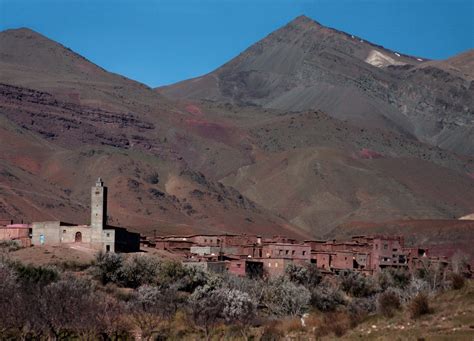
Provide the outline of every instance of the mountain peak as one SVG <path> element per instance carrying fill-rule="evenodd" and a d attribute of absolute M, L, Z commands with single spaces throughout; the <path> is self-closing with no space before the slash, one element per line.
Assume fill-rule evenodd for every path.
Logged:
<path fill-rule="evenodd" d="M 301 27 L 302 28 L 310 28 L 314 27 L 315 28 L 319 28 L 324 27 L 324 26 L 320 24 L 320 23 L 305 15 L 300 15 L 288 23 L 288 25 L 292 25 Z"/>
<path fill-rule="evenodd" d="M 7 29 L 3 31 L 0 31 L 0 35 L 9 35 L 17 37 L 41 37 L 45 38 L 41 34 L 27 27 L 19 27 L 21 28 L 17 28 Z"/>
<path fill-rule="evenodd" d="M 290 22 L 297 23 L 311 23 L 315 21 L 305 15 L 299 15 L 294 19 Z"/>

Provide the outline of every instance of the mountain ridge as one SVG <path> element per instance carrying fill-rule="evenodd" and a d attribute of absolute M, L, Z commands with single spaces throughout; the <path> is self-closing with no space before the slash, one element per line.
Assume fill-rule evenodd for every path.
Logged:
<path fill-rule="evenodd" d="M 239 233 L 284 234 L 306 238 L 326 236 L 340 225 L 356 221 L 380 222 L 397 219 L 450 219 L 474 213 L 474 161 L 472 157 L 445 150 L 420 139 L 409 128 L 412 123 L 395 120 L 387 114 L 367 116 L 363 109 L 355 117 L 375 118 L 365 126 L 317 109 L 292 110 L 262 105 L 246 101 L 246 80 L 253 80 L 250 72 L 243 67 L 244 78 L 240 79 L 227 70 L 223 81 L 240 86 L 240 100 L 224 101 L 201 98 L 168 98 L 134 81 L 102 71 L 90 75 L 75 68 L 77 57 L 60 48 L 36 50 L 34 43 L 23 45 L 22 39 L 2 46 L 0 57 L 0 181 L 0 215 L 10 214 L 35 219 L 63 218 L 69 216 L 76 221 L 87 219 L 88 189 L 98 175 L 103 176 L 111 189 L 110 210 L 113 223 L 135 228 L 150 236 L 155 229 L 160 233 L 219 232 Z M 356 68 L 352 77 L 367 89 L 383 87 L 379 81 L 400 77 L 439 77 L 439 87 L 447 78 L 449 86 L 461 81 L 456 76 L 430 65 L 423 68 L 399 65 L 379 68 L 362 60 L 367 56 L 362 54 L 362 59 L 351 59 Z M 336 42 L 334 50 L 312 47 L 315 56 L 328 63 L 317 67 L 328 78 L 332 67 L 345 56 Z M 25 53 L 45 53 L 46 65 L 40 59 L 24 61 L 10 57 Z M 281 67 L 289 48 L 269 53 L 278 57 L 268 67 Z M 349 103 L 362 88 L 351 88 L 337 94 Z M 373 72 L 373 79 L 359 80 L 361 70 Z M 329 91 L 320 96 L 329 108 L 333 106 Z M 252 100 L 266 100 L 262 93 L 250 93 Z M 64 65 L 73 65 L 73 72 L 58 72 Z M 383 99 L 377 96 L 374 108 L 381 111 L 377 104 Z M 375 94 L 360 100 L 371 102 Z M 356 44 L 361 43 L 349 36 L 345 38 Z M 448 98 L 445 105 L 457 105 Z M 350 109 L 358 110 L 356 100 Z M 258 54 L 252 65 L 259 65 Z M 301 82 L 313 81 L 309 76 Z M 296 44 L 305 44 L 304 38 Z"/>
<path fill-rule="evenodd" d="M 305 17 L 299 17 L 251 46 L 236 57 L 210 73 L 190 80 L 155 89 L 159 93 L 171 98 L 189 100 L 207 100 L 252 105 L 289 111 L 322 110 L 336 118 L 349 121 L 364 127 L 376 127 L 397 131 L 434 145 L 462 154 L 474 155 L 474 140 L 471 127 L 474 121 L 474 87 L 470 78 L 441 66 L 455 60 L 441 61 L 432 61 L 395 52 L 345 33 L 324 27 Z M 471 54 L 467 52 L 462 61 L 473 59 Z"/>

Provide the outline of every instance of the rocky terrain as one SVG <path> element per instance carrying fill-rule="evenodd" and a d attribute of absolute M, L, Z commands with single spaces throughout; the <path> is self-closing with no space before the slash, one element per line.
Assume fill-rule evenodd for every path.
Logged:
<path fill-rule="evenodd" d="M 473 104 L 472 51 L 445 61 L 431 61 L 388 50 L 348 34 L 324 27 L 305 17 L 300 17 L 254 45 L 233 60 L 208 75 L 156 90 L 103 69 L 65 47 L 27 28 L 0 32 L 0 216 L 20 220 L 60 219 L 79 223 L 88 221 L 89 188 L 97 176 L 103 177 L 110 189 L 110 222 L 147 233 L 236 232 L 291 235 L 300 238 L 337 235 L 356 222 L 376 224 L 401 219 L 455 219 L 474 213 Z M 423 236 L 415 234 L 418 241 L 425 235 L 435 244 L 441 238 L 436 229 L 426 228 Z M 372 225 L 358 223 L 360 233 L 374 231 Z M 386 229 L 397 234 L 400 229 Z"/>
<path fill-rule="evenodd" d="M 424 142 L 466 155 L 474 155 L 474 137 L 473 133 L 474 105 L 473 50 L 448 60 L 435 62 L 389 50 L 352 35 L 325 27 L 305 16 L 300 16 L 282 28 L 274 32 L 252 46 L 235 58 L 207 75 L 158 89 L 160 93 L 176 98 L 195 99 L 204 99 L 294 111 L 319 109 L 336 118 L 349 121 L 363 127 L 378 127 L 400 132 Z"/>

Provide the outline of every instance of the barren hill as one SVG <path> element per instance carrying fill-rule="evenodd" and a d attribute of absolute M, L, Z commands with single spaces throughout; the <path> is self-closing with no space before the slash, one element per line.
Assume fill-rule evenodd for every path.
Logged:
<path fill-rule="evenodd" d="M 474 155 L 474 83 L 472 78 L 474 57 L 472 51 L 445 61 L 435 62 L 389 50 L 358 37 L 325 27 L 305 16 L 301 16 L 250 47 L 234 59 L 207 75 L 157 89 L 158 92 L 170 97 L 186 99 L 206 99 L 216 101 L 259 106 L 265 108 L 276 108 L 290 111 L 321 110 L 336 118 L 352 122 L 360 126 L 383 128 L 399 132 L 445 149 L 468 155 Z"/>
<path fill-rule="evenodd" d="M 21 29 L 0 32 L 0 108 L 1 112 L 0 129 L 0 194 L 0 215 L 24 220 L 55 219 L 78 222 L 88 222 L 89 186 L 98 175 L 104 177 L 110 187 L 110 217 L 113 223 L 128 226 L 147 233 L 155 229 L 161 233 L 218 232 L 249 232 L 267 234 L 287 234 L 301 237 L 301 233 L 286 221 L 245 198 L 237 190 L 225 186 L 190 167 L 186 159 L 197 162 L 204 150 L 224 153 L 235 159 L 229 166 L 242 164 L 246 159 L 245 154 L 233 146 L 221 145 L 212 138 L 201 137 L 199 131 L 192 133 L 188 127 L 194 115 L 177 107 L 144 85 L 106 71 L 66 48 L 31 30 Z"/>
<path fill-rule="evenodd" d="M 349 35 L 326 28 L 302 16 L 209 75 L 160 90 L 167 97 L 139 83 L 108 72 L 68 49 L 31 30 L 8 30 L 0 33 L 0 215 L 24 220 L 59 219 L 75 222 L 88 222 L 89 187 L 98 175 L 102 176 L 110 188 L 110 213 L 112 222 L 147 233 L 230 232 L 260 233 L 264 235 L 283 234 L 299 237 L 319 237 L 331 232 L 339 225 L 356 221 L 379 222 L 396 219 L 452 219 L 474 213 L 474 161 L 469 154 L 468 130 L 458 131 L 459 135 L 450 135 L 451 128 L 443 130 L 455 149 L 467 147 L 466 156 L 435 146 L 417 135 L 414 122 L 424 128 L 424 118 L 416 121 L 414 115 L 397 111 L 395 103 L 386 103 L 386 97 L 395 98 L 399 95 L 389 82 L 403 74 L 431 76 L 420 69 L 439 70 L 462 78 L 467 72 L 456 59 L 441 66 L 392 52 Z M 311 97 L 304 94 L 313 86 L 322 90 Z M 458 99 L 448 98 L 447 106 L 456 105 Z M 400 80 L 396 87 L 408 86 L 409 82 Z M 314 46 L 314 34 L 323 40 Z M 372 84 L 365 91 L 359 84 Z M 464 130 L 461 119 L 455 126 Z M 450 84 L 439 91 L 450 91 Z M 370 74 L 365 83 L 359 79 Z"/>

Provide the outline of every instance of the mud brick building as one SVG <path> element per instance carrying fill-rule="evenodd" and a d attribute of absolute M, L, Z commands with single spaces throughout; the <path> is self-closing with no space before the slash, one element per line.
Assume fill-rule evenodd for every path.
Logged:
<path fill-rule="evenodd" d="M 31 236 L 32 230 L 30 224 L 13 224 L 13 221 L 9 220 L 0 220 L 0 241 L 12 241 L 16 242 L 19 246 L 26 247 L 31 245 Z"/>

